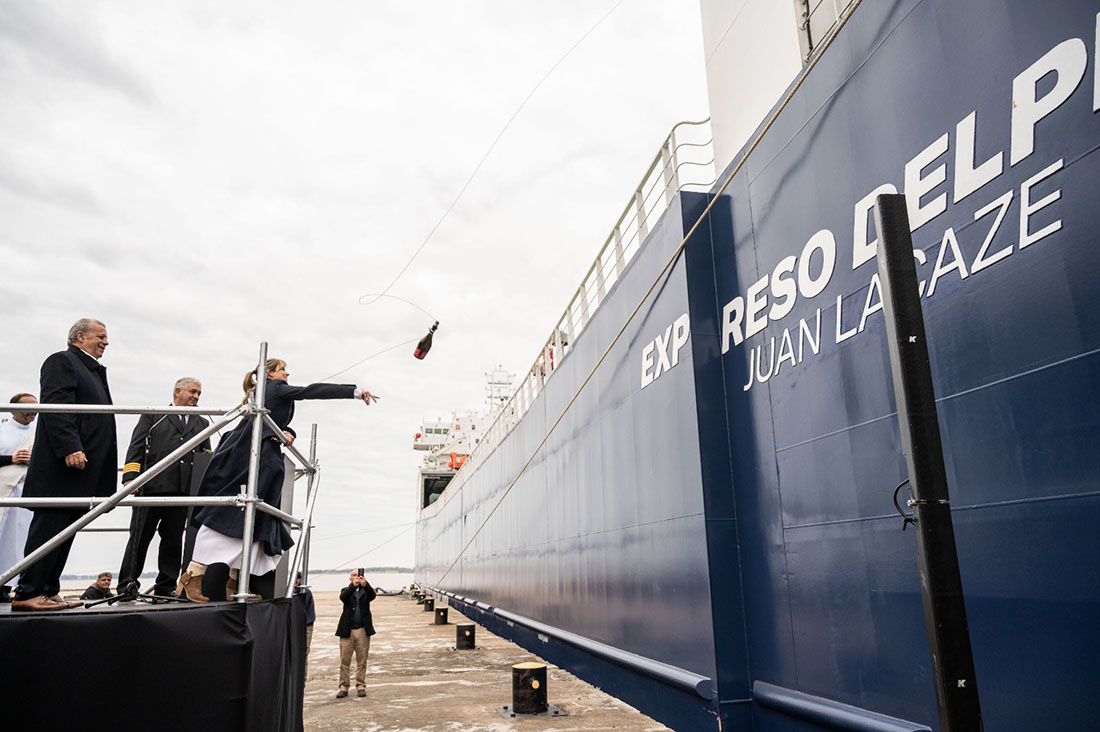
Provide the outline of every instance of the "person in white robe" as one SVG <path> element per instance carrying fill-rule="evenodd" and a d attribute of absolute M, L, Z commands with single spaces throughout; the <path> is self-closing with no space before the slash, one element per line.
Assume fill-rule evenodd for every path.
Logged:
<path fill-rule="evenodd" d="M 21 498 L 24 479 L 26 474 L 34 439 L 34 421 L 37 414 L 29 412 L 13 412 L 11 418 L 0 421 L 0 498 Z M 30 523 L 33 513 L 27 509 L 15 507 L 7 508 L 0 505 L 0 572 L 9 569 L 22 559 Z M 37 399 L 30 393 L 18 393 L 10 399 L 9 403 L 37 403 Z M 0 602 L 11 602 L 10 590 L 17 578 L 13 578 L 0 588 Z"/>

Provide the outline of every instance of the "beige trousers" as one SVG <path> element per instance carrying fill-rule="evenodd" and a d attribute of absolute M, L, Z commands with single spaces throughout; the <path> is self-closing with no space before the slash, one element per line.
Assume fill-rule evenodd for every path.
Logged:
<path fill-rule="evenodd" d="M 350 638 L 340 638 L 340 656 L 341 660 L 339 682 L 339 690 L 348 690 L 350 685 L 350 667 L 353 649 L 356 656 L 357 665 L 356 674 L 356 689 L 365 689 L 366 664 L 370 645 L 370 638 L 367 634 L 365 628 L 352 629 Z"/>

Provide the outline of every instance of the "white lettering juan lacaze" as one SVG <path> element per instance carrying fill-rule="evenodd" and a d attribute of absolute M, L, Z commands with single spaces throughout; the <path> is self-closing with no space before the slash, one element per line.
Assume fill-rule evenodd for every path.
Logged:
<path fill-rule="evenodd" d="M 1080 91 L 1090 58 L 1085 40 L 1072 37 L 1057 44 L 1011 80 L 1011 99 L 1006 92 L 1002 109 L 1010 115 L 1009 138 L 1001 150 L 978 157 L 977 150 L 988 151 L 992 145 L 982 135 L 981 117 L 974 109 L 906 162 L 901 171 L 911 228 L 915 232 L 950 211 L 952 227 L 922 238 L 926 247 L 914 249 L 922 297 L 932 297 L 948 277 L 962 281 L 1062 229 L 1062 217 L 1056 203 L 1062 197 L 1055 174 L 1064 168 L 1064 160 L 1024 164 L 1036 151 L 1036 137 L 1057 132 L 1042 121 L 1059 112 Z M 786 256 L 721 309 L 721 350 L 723 354 L 792 314 L 800 303 L 824 294 L 834 277 L 837 260 L 845 259 L 832 232 L 823 228 L 808 238 L 798 255 Z M 881 310 L 877 276 L 869 273 L 869 280 L 862 290 L 826 294 L 837 306 L 802 306 L 799 321 L 752 344 L 749 359 L 750 375 L 746 389 L 777 374 L 782 365 L 797 366 L 804 356 L 818 353 L 823 308 L 833 315 L 837 344 L 863 331 L 869 316 Z M 875 259 L 877 244 L 870 219 L 876 196 L 883 193 L 897 193 L 897 185 L 888 182 L 876 185 L 853 206 L 850 260 L 853 271 Z M 1071 105 L 1075 111 L 1100 111 L 1100 72 L 1088 103 Z M 863 300 L 863 308 L 843 317 L 848 298 Z M 987 192 L 998 179 L 1012 178 L 1011 184 L 991 194 Z M 964 221 L 982 222 L 979 229 L 962 230 Z M 1100 14 L 1095 34 L 1100 38 Z M 965 213 L 956 207 L 965 200 Z M 1091 59 L 1096 67 L 1096 48 Z"/>

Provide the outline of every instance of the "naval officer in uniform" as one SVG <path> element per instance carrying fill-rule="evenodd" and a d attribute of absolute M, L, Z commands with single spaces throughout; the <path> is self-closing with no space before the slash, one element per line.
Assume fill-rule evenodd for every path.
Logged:
<path fill-rule="evenodd" d="M 154 584 L 154 594 L 167 596 L 173 594 L 179 574 L 187 512 L 187 506 L 147 506 L 132 508 L 129 539 L 126 546 L 119 575 L 118 590 L 120 596 L 136 594 L 140 586 L 139 578 L 143 571 L 148 548 L 154 534 L 159 533 L 158 574 Z M 200 415 L 160 415 L 146 414 L 141 416 L 132 434 L 123 471 L 123 485 L 127 484 L 208 426 L 209 422 Z M 154 477 L 140 489 L 140 494 L 147 496 L 179 496 L 190 495 L 195 454 L 200 451 L 211 452 L 211 443 L 208 439 Z M 173 406 L 197 406 L 202 390 L 202 383 L 196 378 L 184 377 L 174 383 Z"/>

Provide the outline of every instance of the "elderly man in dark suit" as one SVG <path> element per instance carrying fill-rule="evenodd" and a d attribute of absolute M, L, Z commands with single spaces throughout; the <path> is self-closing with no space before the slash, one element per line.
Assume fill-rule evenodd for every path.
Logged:
<path fill-rule="evenodd" d="M 118 592 L 122 596 L 135 594 L 140 586 L 139 578 L 144 567 L 147 551 L 154 533 L 159 533 L 158 574 L 154 584 L 154 594 L 167 596 L 173 594 L 179 575 L 185 526 L 188 508 L 180 506 L 151 506 L 132 508 L 129 539 L 126 546 L 119 575 Z M 147 415 L 142 415 L 133 431 L 124 466 L 122 480 L 125 485 L 207 427 L 210 423 L 200 415 Z M 140 490 L 143 496 L 179 496 L 190 495 L 195 454 L 202 451 L 210 452 L 211 444 L 208 438 L 195 449 L 155 476 Z M 202 382 L 190 376 L 176 380 L 173 395 L 173 406 L 197 406 L 202 390 Z"/>
<path fill-rule="evenodd" d="M 51 413 L 41 415 L 24 485 L 24 497 L 69 497 L 110 496 L 115 490 L 117 479 L 117 449 L 115 419 L 111 414 L 71 414 Z M 102 322 L 85 318 L 75 322 L 68 333 L 68 349 L 49 356 L 42 365 L 40 378 L 42 403 L 49 404 L 108 405 L 112 404 L 105 367 L 98 362 L 108 344 L 107 329 Z M 22 572 L 12 605 L 14 611 L 58 610 L 82 604 L 64 602 L 59 596 L 60 580 L 72 543 L 72 537 Z M 34 509 L 24 554 L 32 553 L 85 513 L 85 508 Z"/>

